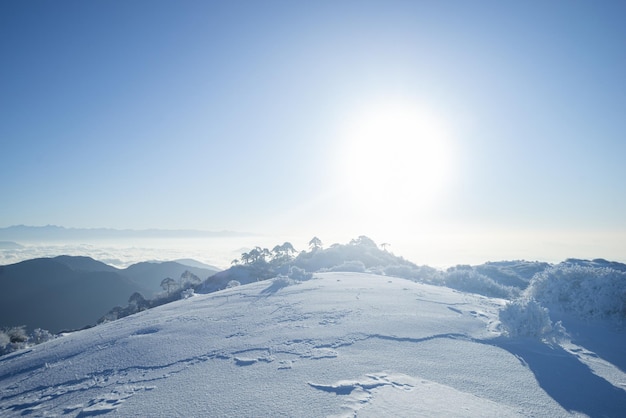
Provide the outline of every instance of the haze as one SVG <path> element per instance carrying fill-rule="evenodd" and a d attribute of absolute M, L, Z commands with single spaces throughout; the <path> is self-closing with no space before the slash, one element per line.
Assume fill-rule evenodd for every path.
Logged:
<path fill-rule="evenodd" d="M 73 1 L 55 2 L 7 1 L 0 3 L 0 178 L 0 226 L 52 224 L 78 228 L 236 230 L 269 237 L 292 238 L 301 249 L 313 235 L 330 244 L 365 235 L 418 263 L 436 265 L 518 258 L 558 261 L 567 257 L 606 258 L 626 262 L 625 114 L 626 106 L 625 3 L 620 1 L 588 2 L 375 2 L 255 2 Z"/>

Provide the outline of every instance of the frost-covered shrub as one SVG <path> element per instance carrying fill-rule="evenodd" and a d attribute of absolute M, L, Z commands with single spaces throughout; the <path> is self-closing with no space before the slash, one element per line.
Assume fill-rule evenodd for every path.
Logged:
<path fill-rule="evenodd" d="M 420 281 L 435 284 L 442 284 L 441 282 L 435 283 L 441 274 L 439 270 L 426 266 L 395 265 L 391 265 L 383 267 L 383 275 L 392 276 L 404 278 L 416 281 Z"/>
<path fill-rule="evenodd" d="M 588 319 L 601 318 L 626 319 L 626 272 L 620 271 L 606 267 L 596 267 L 568 264 L 564 263 L 550 268 L 536 275 L 532 280 L 525 294 L 553 310 L 573 313 L 579 317 Z"/>
<path fill-rule="evenodd" d="M 184 290 L 181 292 L 181 299 L 187 299 L 194 296 L 195 294 L 195 292 L 193 288 L 189 288 Z"/>
<path fill-rule="evenodd" d="M 242 284 L 239 281 L 235 280 L 231 280 L 227 283 L 226 288 L 229 289 L 227 288 L 232 288 L 240 286 Z"/>
<path fill-rule="evenodd" d="M 351 261 L 346 261 L 341 264 L 328 269 L 328 271 L 339 272 L 365 272 L 366 268 L 363 262 L 359 260 L 355 260 Z"/>
<path fill-rule="evenodd" d="M 291 266 L 289 270 L 289 275 L 287 276 L 294 280 L 303 281 L 310 280 L 312 277 L 312 273 L 308 273 L 303 269 L 296 266 Z"/>
<path fill-rule="evenodd" d="M 468 266 L 461 266 L 457 268 L 450 269 L 443 275 L 443 284 L 448 287 L 467 292 L 480 294 L 491 297 L 506 298 L 516 297 L 519 292 L 516 288 L 499 284 L 492 279 L 482 274 L 477 272 Z"/>
<path fill-rule="evenodd" d="M 15 327 L 11 327 L 0 331 L 0 355 L 4 355 L 18 350 L 27 347 L 28 345 L 29 338 L 26 332 L 26 326 L 17 326 Z"/>
<path fill-rule="evenodd" d="M 0 331 L 0 354 L 4 352 L 5 347 L 10 343 L 10 338 L 7 333 L 1 330 Z"/>
<path fill-rule="evenodd" d="M 28 339 L 25 326 L 17 326 L 9 328 L 5 331 L 9 337 L 11 343 L 25 343 Z"/>
<path fill-rule="evenodd" d="M 505 308 L 500 311 L 499 316 L 502 326 L 506 334 L 511 337 L 537 337 L 542 338 L 553 337 L 564 332 L 564 330 L 558 322 L 555 326 L 549 316 L 549 310 L 533 299 L 522 298 L 508 304 Z"/>
<path fill-rule="evenodd" d="M 52 334 L 47 330 L 41 329 L 42 328 L 38 328 L 33 331 L 33 332 L 30 337 L 29 342 L 33 344 L 40 344 L 45 342 L 54 338 L 54 335 Z"/>
<path fill-rule="evenodd" d="M 297 283 L 297 281 L 287 276 L 284 276 L 280 275 L 278 276 L 272 280 L 272 287 L 275 288 L 281 288 L 289 286 Z"/>
<path fill-rule="evenodd" d="M 6 329 L 0 331 L 0 355 L 5 355 L 24 348 L 43 343 L 56 337 L 48 331 L 38 328 L 34 330 L 30 336 L 26 334 L 26 329 L 23 325 L 18 327 L 13 327 Z"/>
<path fill-rule="evenodd" d="M 300 282 L 286 276 L 280 275 L 271 280 L 271 285 L 262 292 L 268 294 L 276 293 L 281 289 L 292 285 L 300 283 Z"/>

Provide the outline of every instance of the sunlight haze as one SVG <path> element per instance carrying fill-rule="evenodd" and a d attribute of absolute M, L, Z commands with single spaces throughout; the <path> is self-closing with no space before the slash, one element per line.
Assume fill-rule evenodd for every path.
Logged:
<path fill-rule="evenodd" d="M 51 2 L 10 0 L 0 3 L 0 197 L 0 228 L 15 225 L 59 225 L 76 228 L 228 230 L 255 233 L 269 241 L 290 238 L 300 250 L 316 235 L 327 245 L 365 235 L 419 264 L 445 265 L 506 259 L 562 260 L 568 257 L 603 258 L 626 261 L 626 107 L 625 2 L 359 1 L 282 2 L 227 1 L 73 1 Z"/>

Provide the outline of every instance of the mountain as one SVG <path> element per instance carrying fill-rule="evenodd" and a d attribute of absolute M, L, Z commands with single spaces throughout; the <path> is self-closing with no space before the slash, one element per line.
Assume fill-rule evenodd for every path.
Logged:
<path fill-rule="evenodd" d="M 23 246 L 17 243 L 10 241 L 0 241 L 0 250 L 6 250 L 11 249 L 11 250 L 24 248 L 23 247 Z"/>
<path fill-rule="evenodd" d="M 196 238 L 219 237 L 232 237 L 253 236 L 254 234 L 244 232 L 228 231 L 173 230 L 157 229 L 134 230 L 128 229 L 123 230 L 107 228 L 67 228 L 60 226 L 51 225 L 43 226 L 34 226 L 17 225 L 9 227 L 0 228 L 0 240 L 29 241 L 55 241 L 78 240 L 109 239 L 138 238 Z"/>
<path fill-rule="evenodd" d="M 185 258 L 186 259 L 181 259 L 173 260 L 174 262 L 187 266 L 192 267 L 217 271 L 218 271 L 222 270 L 212 265 L 206 264 L 193 259 Z"/>
<path fill-rule="evenodd" d="M 512 314 L 506 301 L 398 278 L 353 272 L 326 272 L 304 282 L 281 277 L 182 300 L 68 335 L 0 358 L 0 416 L 63 416 L 84 417 L 105 414 L 112 416 L 292 416 L 307 417 L 340 416 L 377 417 L 381 416 L 546 417 L 596 416 L 620 417 L 626 410 L 624 330 L 606 321 L 567 322 L 569 334 L 515 335 L 507 325 L 524 319 L 524 312 Z M 547 318 L 534 324 L 535 330 L 545 329 Z M 505 323 L 500 312 L 508 311 Z"/>
<path fill-rule="evenodd" d="M 88 272 L 120 272 L 117 268 L 104 263 L 93 259 L 89 257 L 81 256 L 72 256 L 62 255 L 53 258 L 53 260 L 61 263 L 72 269 L 72 270 Z"/>
<path fill-rule="evenodd" d="M 3 326 L 14 326 L 25 325 L 28 329 L 43 328 L 55 333 L 63 330 L 76 329 L 95 324 L 97 320 L 113 306 L 127 303 L 129 296 L 136 291 L 147 291 L 115 271 L 94 271 L 75 269 L 68 265 L 66 259 L 59 260 L 42 258 L 0 267 L 0 287 L 4 290 L 0 294 L 0 316 Z M 82 259 L 79 264 L 85 263 Z"/>
<path fill-rule="evenodd" d="M 41 327 L 54 333 L 64 330 L 77 329 L 93 325 L 106 313 L 116 306 L 126 306 L 131 295 L 137 291 L 149 299 L 162 290 L 160 286 L 162 280 L 167 277 L 178 279 L 185 271 L 189 271 L 203 280 L 218 270 L 196 268 L 173 262 L 153 263 L 139 263 L 124 269 L 118 269 L 88 257 L 68 256 L 59 256 L 54 258 L 40 258 L 0 267 L 0 285 L 3 290 L 0 294 L 0 327 L 8 327 L 24 325 L 30 330 Z"/>

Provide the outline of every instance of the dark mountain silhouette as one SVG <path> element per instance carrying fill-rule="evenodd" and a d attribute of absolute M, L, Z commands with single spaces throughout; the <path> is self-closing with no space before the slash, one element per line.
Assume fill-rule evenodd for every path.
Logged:
<path fill-rule="evenodd" d="M 201 269 L 173 262 L 155 263 L 139 263 L 124 269 L 119 269 L 87 257 L 60 256 L 53 258 L 38 258 L 0 267 L 0 328 L 25 325 L 28 330 L 43 328 L 55 333 L 65 330 L 71 330 L 93 325 L 107 312 L 115 306 L 126 306 L 131 295 L 137 292 L 149 298 L 161 290 L 160 283 L 166 277 L 179 278 L 185 271 L 189 271 L 203 279 L 215 273 L 217 270 Z"/>
<path fill-rule="evenodd" d="M 81 256 L 71 256 L 63 255 L 52 258 L 57 261 L 67 266 L 73 270 L 79 271 L 92 272 L 119 272 L 120 270 L 114 267 L 99 261 L 93 259 L 89 257 Z"/>
<path fill-rule="evenodd" d="M 119 273 L 111 271 L 86 271 L 76 270 L 59 260 L 42 258 L 0 267 L 0 285 L 3 290 L 0 296 L 0 320 L 3 326 L 14 326 L 25 325 L 27 329 L 42 328 L 55 333 L 64 330 L 76 329 L 95 324 L 98 318 L 112 306 L 125 303 L 134 291 L 146 291 Z"/>
<path fill-rule="evenodd" d="M 185 258 L 186 259 L 181 259 L 173 260 L 173 261 L 186 266 L 194 267 L 204 269 L 206 269 L 218 271 L 222 270 L 212 265 L 206 264 L 193 259 Z"/>

